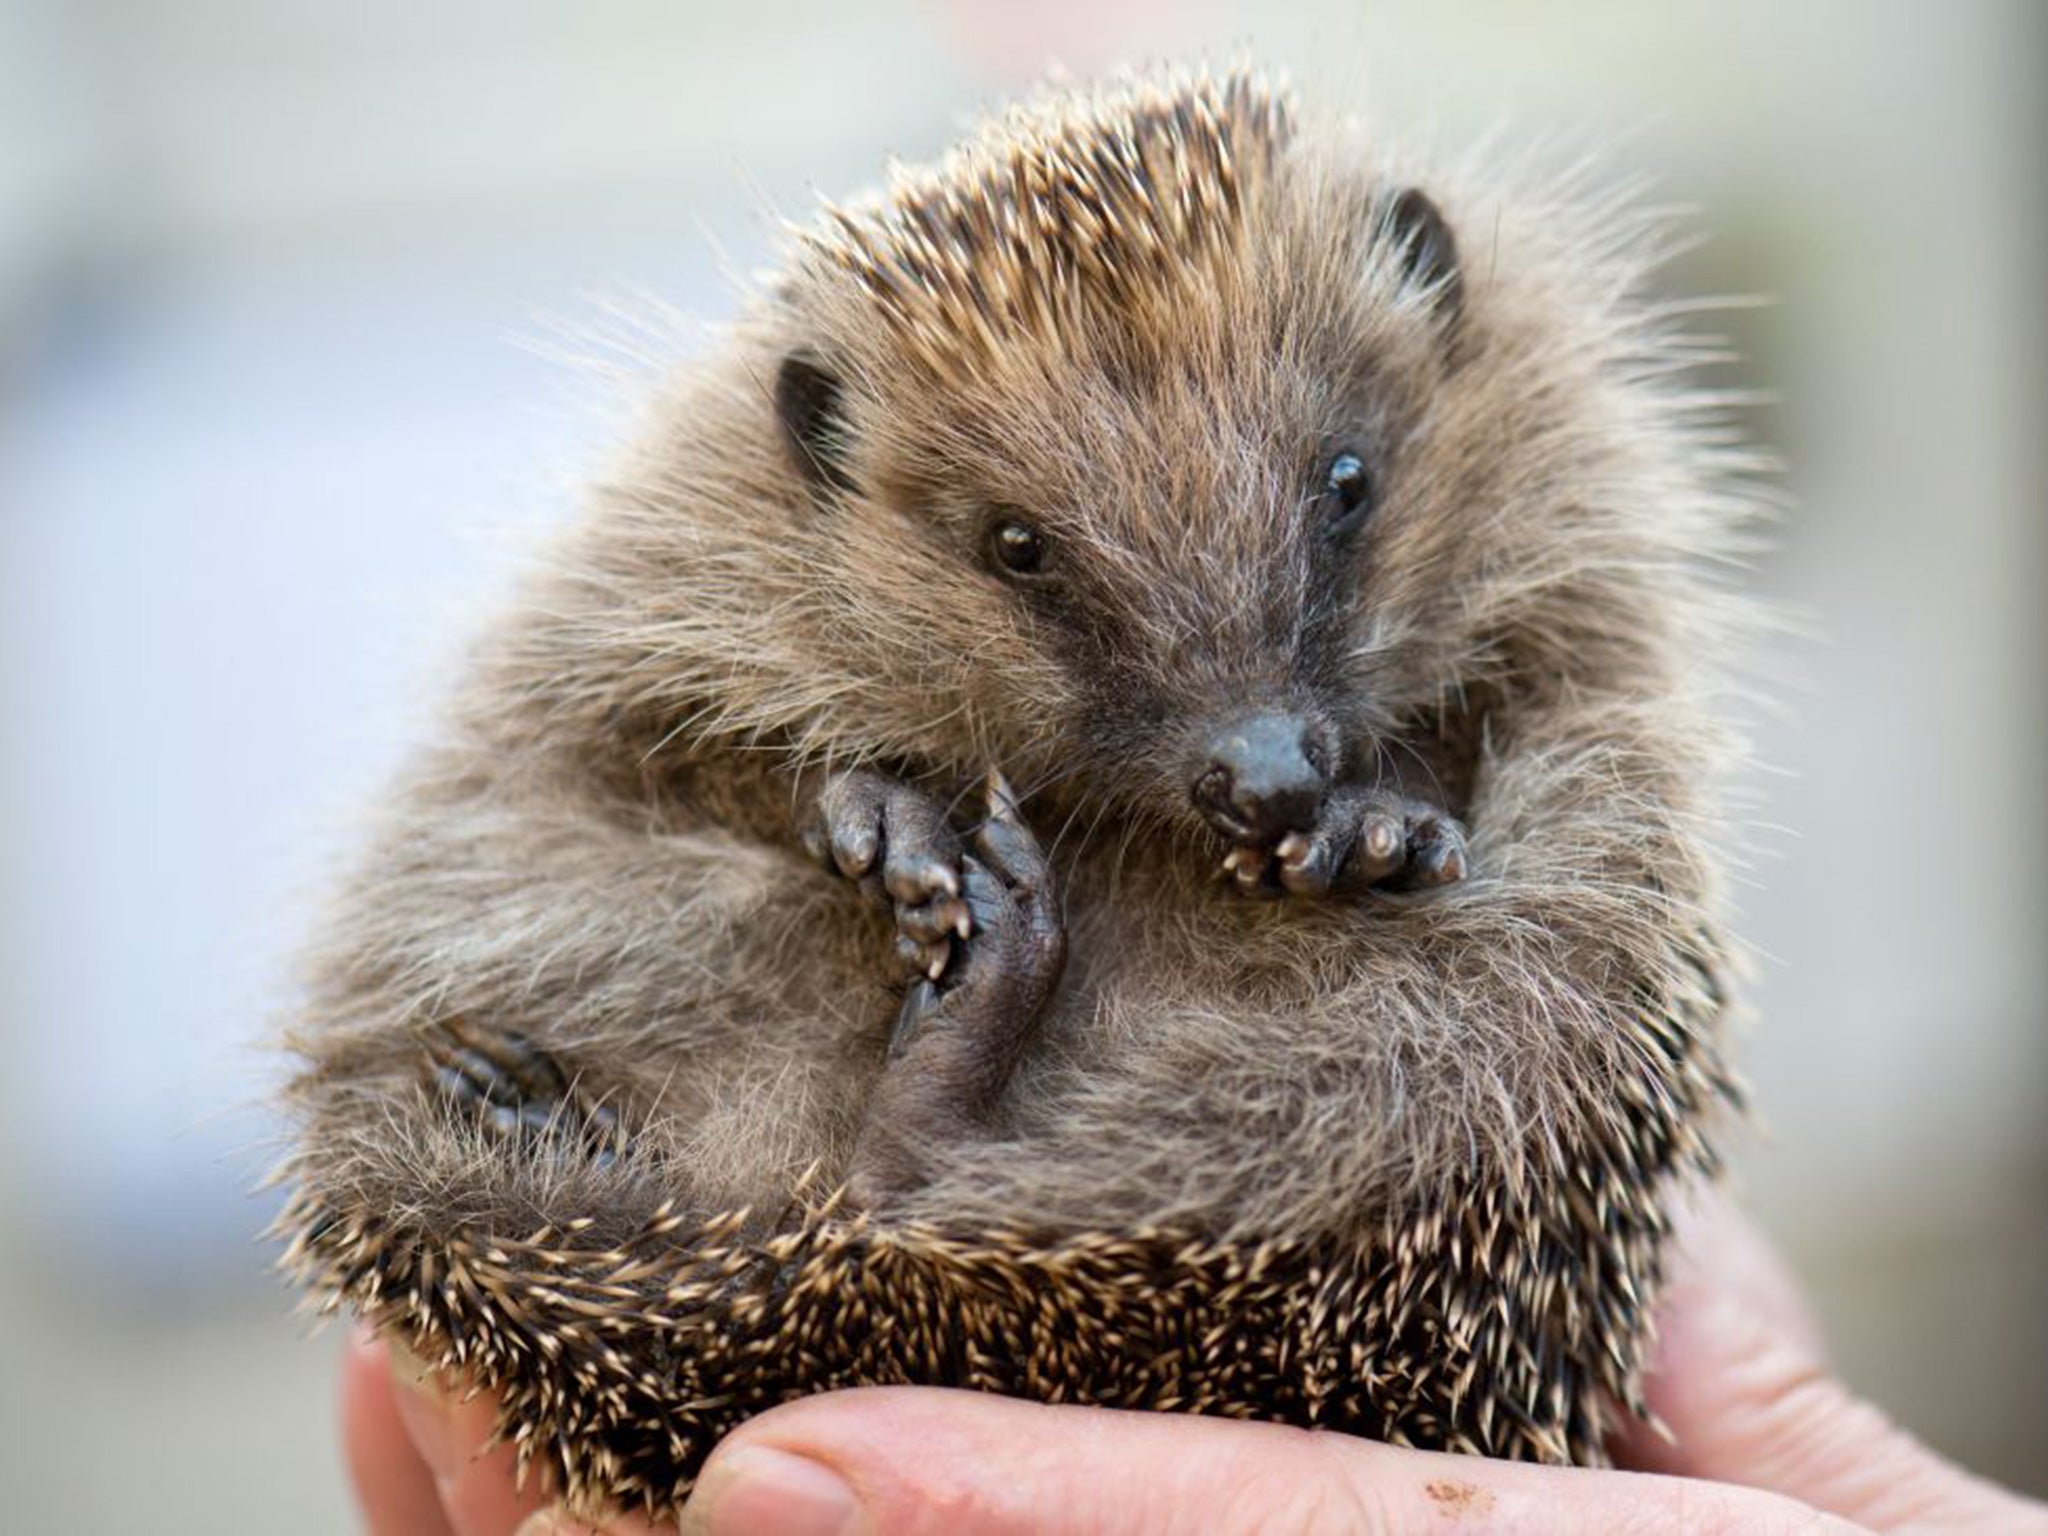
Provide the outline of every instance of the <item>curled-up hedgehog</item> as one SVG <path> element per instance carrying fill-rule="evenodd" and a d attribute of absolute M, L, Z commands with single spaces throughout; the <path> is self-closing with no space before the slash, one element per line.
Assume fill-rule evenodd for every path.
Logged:
<path fill-rule="evenodd" d="M 639 437 L 476 651 L 439 732 L 406 771 L 327 923 L 290 1036 L 288 1266 L 308 1288 L 499 1395 L 503 1429 L 574 1501 L 672 1507 L 723 1432 L 778 1401 L 857 1383 L 927 1383 L 1118 1407 L 1257 1417 L 1504 1457 L 1594 1463 L 1618 1414 L 1632 1412 L 1673 1194 L 1706 1171 L 1735 1090 L 1722 1051 L 1731 952 L 1718 927 L 1725 659 L 1742 613 L 1716 574 L 1752 511 L 1748 459 L 1684 374 L 1700 351 L 1642 290 L 1662 224 L 1619 203 L 1407 163 L 1349 129 L 1310 133 L 1257 77 L 1232 74 L 1062 93 L 990 121 L 940 165 L 818 220 L 711 352 L 678 372 Z"/>

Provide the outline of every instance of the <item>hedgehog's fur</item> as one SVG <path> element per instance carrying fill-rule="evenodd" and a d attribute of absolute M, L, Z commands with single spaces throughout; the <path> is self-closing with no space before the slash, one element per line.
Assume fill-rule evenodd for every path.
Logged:
<path fill-rule="evenodd" d="M 294 1027 L 288 1265 L 313 1289 L 502 1395 L 504 1427 L 578 1500 L 673 1505 L 720 1433 L 777 1400 L 853 1382 L 949 1382 L 1057 1400 L 1267 1417 L 1494 1455 L 1595 1462 L 1616 1403 L 1632 1408 L 1673 1187 L 1713 1164 L 1707 1137 L 1733 1092 L 1720 1056 L 1728 959 L 1717 925 L 1724 668 L 1742 611 L 1712 577 L 1752 511 L 1748 460 L 1681 375 L 1700 353 L 1641 292 L 1661 224 L 1565 188 L 1411 165 L 1346 131 L 1304 132 L 1258 80 L 1177 77 L 1051 100 L 996 121 L 940 168 L 820 222 L 715 353 L 691 365 L 474 663 L 444 732 L 409 773 L 332 920 Z M 986 1125 L 928 1153 L 928 1175 L 866 1210 L 839 1199 L 897 1008 L 874 915 L 797 851 L 791 813 L 823 773 L 862 763 L 941 792 L 1000 764 L 1057 859 L 1071 958 Z M 1426 895 L 1249 904 L 1219 884 L 1181 772 L 1185 730 L 1217 707 L 1317 689 L 1366 772 L 1393 750 L 1420 760 L 1470 829 L 1470 875 Z M 434 1051 L 474 1026 L 527 1040 L 575 1082 L 548 1134 L 506 1136 L 434 1086 Z M 1300 480 L 1319 434 L 1354 422 L 1382 454 L 1385 495 L 1334 605 L 1316 587 Z M 974 565 L 974 527 L 998 504 L 1023 505 L 1063 544 L 1081 618 L 1026 605 Z M 790 357 L 815 357 L 839 384 L 827 463 L 795 464 L 772 383 Z M 1420 272 L 1384 210 L 1410 185 L 1423 185 L 1467 253 L 1461 270 Z"/>

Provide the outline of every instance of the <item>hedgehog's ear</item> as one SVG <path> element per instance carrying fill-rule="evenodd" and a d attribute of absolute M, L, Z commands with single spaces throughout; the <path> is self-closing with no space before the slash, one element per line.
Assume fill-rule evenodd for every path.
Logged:
<path fill-rule="evenodd" d="M 799 349 L 786 356 L 779 368 L 774 395 L 776 410 L 796 463 L 815 493 L 845 492 L 854 486 L 846 464 L 850 446 L 844 414 L 844 389 L 839 378 L 814 351 Z"/>
<path fill-rule="evenodd" d="M 1403 188 L 1384 201 L 1377 215 L 1378 237 L 1393 244 L 1399 268 L 1407 282 L 1426 291 L 1435 314 L 1445 329 L 1454 328 L 1462 312 L 1464 296 L 1461 266 L 1454 237 L 1442 213 L 1431 199 L 1415 188 Z"/>

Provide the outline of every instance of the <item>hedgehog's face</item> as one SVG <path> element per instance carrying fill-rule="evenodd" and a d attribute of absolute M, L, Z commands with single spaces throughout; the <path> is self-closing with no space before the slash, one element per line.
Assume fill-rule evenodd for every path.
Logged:
<path fill-rule="evenodd" d="M 1432 413 L 1445 379 L 1472 364 L 1455 238 L 1427 197 L 1323 182 L 1296 192 L 1280 186 L 1229 256 L 1144 313 L 1094 311 L 1059 336 L 993 349 L 939 384 L 911 341 L 862 317 L 858 292 L 817 306 L 837 321 L 784 358 L 776 392 L 792 464 L 812 485 L 803 556 L 860 617 L 842 628 L 871 652 L 849 665 L 910 694 L 915 724 L 897 718 L 874 739 L 916 737 L 921 758 L 955 772 L 999 763 L 1027 794 L 1040 786 L 1069 804 L 1214 831 L 1234 844 L 1272 842 L 1310 816 L 1331 782 L 1377 778 L 1416 752 L 1478 643 L 1470 618 L 1436 578 L 1458 562 L 1458 521 L 1445 508 L 1471 489 L 1447 483 L 1431 452 Z"/>

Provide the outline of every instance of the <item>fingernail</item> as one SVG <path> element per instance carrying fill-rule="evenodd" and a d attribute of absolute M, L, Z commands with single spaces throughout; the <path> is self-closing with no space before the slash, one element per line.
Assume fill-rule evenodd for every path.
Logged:
<path fill-rule="evenodd" d="M 835 1472 L 818 1462 L 767 1446 L 743 1446 L 713 1458 L 680 1515 L 680 1536 L 849 1536 L 859 1528 L 860 1509 L 851 1489 Z"/>
<path fill-rule="evenodd" d="M 1015 795 L 1006 777 L 998 770 L 991 769 L 986 784 L 986 796 L 992 813 L 999 816 L 1014 815 L 1016 811 Z"/>

